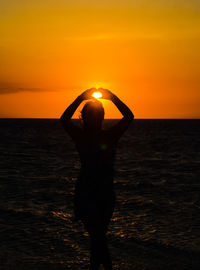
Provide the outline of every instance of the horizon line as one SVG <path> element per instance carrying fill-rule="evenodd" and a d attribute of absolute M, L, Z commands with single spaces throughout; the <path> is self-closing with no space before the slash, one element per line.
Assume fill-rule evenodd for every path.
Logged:
<path fill-rule="evenodd" d="M 38 120 L 36 119 L 41 120 L 58 120 L 61 118 L 52 118 L 44 117 L 46 118 L 40 117 L 0 117 L 0 121 L 2 119 L 23 119 Z M 199 118 L 134 118 L 134 120 L 200 120 L 200 116 Z M 121 118 L 106 118 L 103 120 L 119 120 L 123 118 L 123 117 Z M 71 118 L 71 120 L 81 120 L 78 118 Z"/>

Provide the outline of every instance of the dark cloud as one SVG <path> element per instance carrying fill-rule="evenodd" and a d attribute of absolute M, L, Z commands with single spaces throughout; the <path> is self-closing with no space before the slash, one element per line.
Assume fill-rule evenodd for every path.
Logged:
<path fill-rule="evenodd" d="M 0 83 L 0 95 L 3 94 L 9 94 L 21 92 L 28 91 L 35 92 L 50 91 L 49 89 L 33 88 L 18 87 L 20 86 L 13 83 L 1 82 Z"/>
<path fill-rule="evenodd" d="M 0 95 L 3 94 L 9 94 L 16 93 L 24 91 L 39 92 L 45 91 L 45 90 L 37 88 L 1 88 L 0 86 Z"/>

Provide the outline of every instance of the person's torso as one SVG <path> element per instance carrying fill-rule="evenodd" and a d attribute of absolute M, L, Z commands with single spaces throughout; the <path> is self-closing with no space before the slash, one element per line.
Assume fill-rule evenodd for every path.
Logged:
<path fill-rule="evenodd" d="M 113 142 L 112 139 L 107 132 L 102 130 L 98 135 L 94 136 L 88 134 L 83 132 L 80 141 L 76 142 L 76 146 L 80 156 L 81 166 L 80 175 L 79 173 L 78 181 L 77 185 L 82 192 L 87 192 L 97 194 L 97 193 L 101 194 L 105 194 L 105 195 L 113 190 L 113 176 L 114 172 L 113 170 L 116 148 L 116 143 Z"/>

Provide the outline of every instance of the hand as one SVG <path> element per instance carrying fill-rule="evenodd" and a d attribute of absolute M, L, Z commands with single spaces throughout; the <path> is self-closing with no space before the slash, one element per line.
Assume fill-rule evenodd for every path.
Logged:
<path fill-rule="evenodd" d="M 102 93 L 102 99 L 106 99 L 111 100 L 114 95 L 112 92 L 107 89 L 102 88 L 98 88 L 97 92 L 98 91 Z"/>
<path fill-rule="evenodd" d="M 82 93 L 79 97 L 83 100 L 94 99 L 93 95 L 92 97 L 93 92 L 97 91 L 96 88 L 91 88 L 89 89 L 88 89 Z"/>

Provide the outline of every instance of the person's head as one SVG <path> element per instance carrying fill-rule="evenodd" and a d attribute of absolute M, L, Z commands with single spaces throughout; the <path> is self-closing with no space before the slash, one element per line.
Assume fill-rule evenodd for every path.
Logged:
<path fill-rule="evenodd" d="M 81 112 L 81 119 L 83 120 L 84 128 L 91 130 L 96 130 L 101 129 L 103 118 L 104 120 L 104 109 L 101 102 L 97 100 L 93 100 L 95 101 L 88 101 L 84 106 Z"/>

